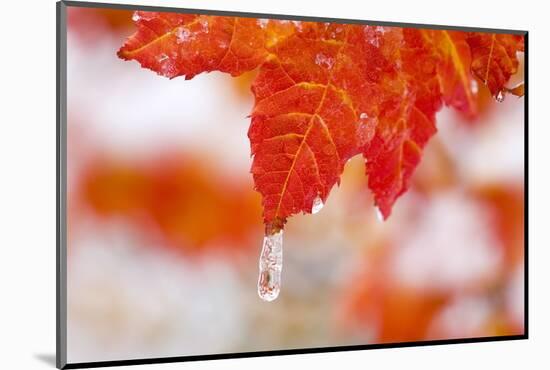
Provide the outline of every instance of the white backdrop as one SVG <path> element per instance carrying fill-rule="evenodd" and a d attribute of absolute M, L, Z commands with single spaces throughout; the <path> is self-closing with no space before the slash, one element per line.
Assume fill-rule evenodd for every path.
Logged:
<path fill-rule="evenodd" d="M 1 29 L 0 88 L 2 99 L 0 110 L 1 133 L 0 138 L 0 249 L 0 289 L 2 293 L 0 317 L 0 359 L 2 368 L 17 369 L 53 368 L 55 348 L 55 2 L 51 0 L 4 1 L 0 25 Z M 131 0 L 136 4 L 347 18 L 420 23 L 519 29 L 529 29 L 530 119 L 529 249 L 530 291 L 530 340 L 522 341 L 452 345 L 247 359 L 141 366 L 135 369 L 258 369 L 278 369 L 286 367 L 307 367 L 364 369 L 369 368 L 392 368 L 453 369 L 490 367 L 499 369 L 542 368 L 549 362 L 546 352 L 550 338 L 548 289 L 550 257 L 547 218 L 544 211 L 549 199 L 550 178 L 546 161 L 550 155 L 546 141 L 550 130 L 547 120 L 549 91 L 548 64 L 550 51 L 547 13 L 541 2 L 511 1 L 417 1 L 397 0 L 369 2 L 353 0 L 340 0 L 333 2 L 282 0 L 263 2 L 255 0 Z"/>

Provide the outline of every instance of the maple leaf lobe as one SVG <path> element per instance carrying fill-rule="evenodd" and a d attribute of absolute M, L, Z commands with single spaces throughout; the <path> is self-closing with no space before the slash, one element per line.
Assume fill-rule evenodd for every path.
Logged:
<path fill-rule="evenodd" d="M 169 78 L 184 76 L 189 79 L 202 72 L 221 71 L 235 76 L 256 68 L 265 60 L 267 53 L 264 47 L 264 34 L 259 24 L 254 19 L 244 18 L 137 11 L 134 16 L 137 30 L 118 51 L 118 56 L 125 60 L 136 60 L 145 68 L 151 69 L 159 74 Z"/>
<path fill-rule="evenodd" d="M 496 96 L 503 91 L 508 91 L 516 95 L 523 96 L 523 88 L 513 89 L 507 89 L 506 85 L 512 75 L 518 71 L 519 62 L 517 58 L 517 52 L 524 52 L 524 36 L 506 34 L 484 33 L 471 32 L 468 35 L 467 41 L 471 50 L 472 56 L 472 70 L 483 83 L 487 85 L 493 96 Z"/>
<path fill-rule="evenodd" d="M 251 170 L 256 188 L 262 195 L 266 232 L 272 234 L 282 229 L 288 217 L 301 212 L 310 214 L 317 198 L 325 202 L 333 186 L 339 183 L 346 161 L 361 153 L 365 159 L 369 187 L 384 218 L 388 217 L 396 200 L 408 189 L 411 177 L 421 158 L 423 148 L 436 131 L 435 114 L 445 103 L 473 118 L 477 115 L 477 79 L 486 84 L 494 95 L 502 91 L 523 95 L 523 85 L 508 89 L 505 84 L 518 68 L 517 52 L 523 50 L 523 37 L 441 30 L 428 30 L 313 22 L 293 22 L 261 19 L 149 12 L 137 12 L 133 16 L 138 29 L 119 50 L 118 56 L 126 60 L 136 60 L 144 67 L 170 78 L 184 76 L 188 79 L 202 72 L 220 71 L 236 75 L 260 67 L 252 86 L 255 101 L 248 133 L 253 157 Z"/>

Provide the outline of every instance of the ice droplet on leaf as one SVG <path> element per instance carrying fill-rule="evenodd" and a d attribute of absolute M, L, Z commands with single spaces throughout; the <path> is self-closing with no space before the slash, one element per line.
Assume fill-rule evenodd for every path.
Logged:
<path fill-rule="evenodd" d="M 471 90 L 473 94 L 477 94 L 478 92 L 478 84 L 476 80 L 474 79 L 472 79 L 471 82 Z"/>
<path fill-rule="evenodd" d="M 377 48 L 380 46 L 379 43 L 379 39 L 378 35 L 377 35 L 373 37 L 368 39 L 370 44 Z"/>
<path fill-rule="evenodd" d="M 378 32 L 382 34 L 385 34 L 387 31 L 385 27 L 381 26 L 377 26 L 376 25 L 375 30 Z"/>
<path fill-rule="evenodd" d="M 334 59 L 329 56 L 326 56 L 326 55 L 322 53 L 318 53 L 316 56 L 315 61 L 315 63 L 319 66 L 329 69 L 331 69 L 334 63 Z"/>
<path fill-rule="evenodd" d="M 199 21 L 200 24 L 203 32 L 205 33 L 209 33 L 209 23 L 207 19 L 203 18 L 202 17 Z"/>
<path fill-rule="evenodd" d="M 276 299 L 279 295 L 281 283 L 281 276 L 283 257 L 283 231 L 281 230 L 275 233 L 264 237 L 262 249 L 259 262 L 259 269 L 258 292 L 261 299 L 268 302 Z"/>
<path fill-rule="evenodd" d="M 312 205 L 311 214 L 315 214 L 319 212 L 324 206 L 324 205 L 323 201 L 320 196 L 317 196 L 314 200 Z"/>
<path fill-rule="evenodd" d="M 139 21 L 141 19 L 140 15 L 136 12 L 134 12 L 134 14 L 132 16 L 132 20 L 135 22 Z"/>
<path fill-rule="evenodd" d="M 376 123 L 376 119 L 370 117 L 367 113 L 363 112 L 359 115 L 359 121 L 357 127 L 357 132 L 358 142 L 361 147 L 368 144 L 372 138 L 375 132 Z"/>
<path fill-rule="evenodd" d="M 501 91 L 503 90 L 499 91 L 496 97 L 496 99 L 498 102 L 502 102 L 504 101 L 505 95 L 503 91 Z"/>
<path fill-rule="evenodd" d="M 263 29 L 265 29 L 267 27 L 269 20 L 267 19 L 257 19 L 257 24 Z"/>
<path fill-rule="evenodd" d="M 157 56 L 157 60 L 160 64 L 161 63 L 163 62 L 169 58 L 166 54 L 163 53 Z"/>
<path fill-rule="evenodd" d="M 184 27 L 181 27 L 177 29 L 176 33 L 176 37 L 177 37 L 176 41 L 178 44 L 181 43 L 185 42 L 193 38 L 190 31 Z"/>
<path fill-rule="evenodd" d="M 300 21 L 292 21 L 292 22 L 298 31 L 301 31 L 302 29 L 302 22 Z"/>

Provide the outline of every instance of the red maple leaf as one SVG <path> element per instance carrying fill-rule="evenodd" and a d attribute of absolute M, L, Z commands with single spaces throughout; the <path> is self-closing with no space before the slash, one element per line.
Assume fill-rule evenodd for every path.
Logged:
<path fill-rule="evenodd" d="M 300 212 L 311 213 L 314 204 L 325 201 L 334 185 L 338 183 L 346 162 L 358 153 L 364 155 L 369 187 L 384 218 L 388 217 L 397 198 L 407 190 L 412 175 L 421 158 L 423 148 L 436 131 L 435 114 L 444 103 L 472 116 L 477 114 L 475 75 L 491 89 L 501 89 L 517 68 L 517 61 L 511 50 L 523 50 L 523 37 L 494 38 L 507 53 L 493 52 L 487 59 L 484 39 L 493 35 L 453 31 L 425 30 L 315 22 L 294 22 L 262 19 L 148 12 L 138 12 L 133 15 L 138 29 L 117 53 L 124 60 L 137 60 L 141 65 L 169 78 L 184 76 L 188 79 L 201 72 L 220 71 L 236 75 L 259 67 L 259 72 L 252 85 L 255 100 L 249 132 L 253 161 L 251 170 L 257 190 L 262 194 L 266 232 L 273 233 L 283 228 L 287 218 Z M 490 76 L 484 79 L 478 76 L 483 71 Z M 503 58 L 513 59 L 512 68 Z M 488 60 L 485 72 L 483 60 Z"/>
<path fill-rule="evenodd" d="M 524 52 L 524 41 L 523 36 L 502 34 L 470 33 L 467 39 L 472 55 L 472 70 L 483 83 L 488 86 L 493 96 L 497 96 L 501 93 L 507 91 L 519 96 L 524 96 L 523 83 L 514 88 L 507 88 L 506 85 L 511 76 L 518 71 L 518 65 L 517 52 Z"/>

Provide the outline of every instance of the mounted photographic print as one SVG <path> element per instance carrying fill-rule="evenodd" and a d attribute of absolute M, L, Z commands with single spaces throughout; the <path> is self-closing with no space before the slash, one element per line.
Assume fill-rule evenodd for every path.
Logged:
<path fill-rule="evenodd" d="M 57 367 L 62 368 L 135 364 L 517 339 L 527 339 L 526 223 L 527 137 L 527 32 L 266 14 L 242 13 L 65 1 L 57 4 L 58 36 L 57 95 L 58 123 L 58 199 L 57 222 L 58 248 Z"/>

